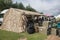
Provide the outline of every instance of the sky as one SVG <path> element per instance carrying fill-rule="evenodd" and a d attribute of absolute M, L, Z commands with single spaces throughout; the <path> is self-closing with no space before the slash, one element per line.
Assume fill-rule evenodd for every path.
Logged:
<path fill-rule="evenodd" d="M 19 2 L 17 3 L 22 2 L 24 6 L 26 6 L 30 4 L 31 6 L 32 7 L 37 10 L 37 11 L 42 12 L 45 14 L 53 15 L 57 16 L 56 15 L 60 14 L 60 0 L 17 0 L 13 0 L 14 4 L 16 1 Z"/>

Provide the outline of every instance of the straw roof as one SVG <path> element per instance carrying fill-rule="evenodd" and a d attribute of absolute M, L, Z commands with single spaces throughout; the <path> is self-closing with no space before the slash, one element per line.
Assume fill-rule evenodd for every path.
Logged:
<path fill-rule="evenodd" d="M 24 12 L 21 14 L 25 14 L 24 13 L 28 15 L 44 15 L 37 12 L 27 11 L 27 10 L 15 9 L 15 11 L 22 12 Z M 13 8 L 12 7 L 12 9 L 13 9 Z"/>
<path fill-rule="evenodd" d="M 8 10 L 4 15 L 3 22 L 1 29 L 2 28 L 4 30 L 10 31 L 17 32 L 17 33 L 25 31 L 24 29 L 26 24 L 26 20 L 25 16 L 21 15 L 23 14 L 32 15 L 42 15 L 40 13 L 27 11 L 19 9 L 11 8 L 9 9 Z M 25 24 L 24 25 L 24 23 L 25 23 Z"/>

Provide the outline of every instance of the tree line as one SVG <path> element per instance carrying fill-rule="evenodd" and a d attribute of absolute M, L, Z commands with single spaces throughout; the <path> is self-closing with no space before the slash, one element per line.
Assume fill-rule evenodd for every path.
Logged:
<path fill-rule="evenodd" d="M 12 0 L 0 0 L 0 11 L 4 10 L 5 9 L 14 8 L 26 10 L 31 11 L 38 12 L 36 10 L 29 5 L 28 4 L 25 8 L 22 2 L 18 3 L 17 2 L 15 3 L 14 4 Z"/>

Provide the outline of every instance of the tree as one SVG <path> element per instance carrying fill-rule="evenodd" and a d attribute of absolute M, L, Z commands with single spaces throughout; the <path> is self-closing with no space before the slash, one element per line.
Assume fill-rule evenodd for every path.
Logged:
<path fill-rule="evenodd" d="M 19 3 L 18 6 L 19 9 L 25 9 L 24 5 L 21 3 Z"/>
<path fill-rule="evenodd" d="M 18 3 L 17 2 L 11 5 L 13 6 L 10 7 L 14 8 L 18 8 Z"/>
<path fill-rule="evenodd" d="M 0 11 L 1 11 L 5 9 L 10 8 L 12 4 L 12 0 L 0 0 Z"/>
<path fill-rule="evenodd" d="M 4 10 L 5 9 L 9 9 L 10 7 L 15 8 L 21 9 L 25 10 L 32 11 L 36 12 L 36 10 L 30 6 L 31 5 L 26 6 L 26 9 L 22 3 L 16 3 L 18 2 L 14 3 L 13 4 L 12 0 L 0 0 L 0 11 Z"/>
<path fill-rule="evenodd" d="M 33 11 L 36 12 L 36 10 L 29 5 L 28 6 L 27 5 L 25 9 L 29 11 Z"/>
<path fill-rule="evenodd" d="M 43 14 L 43 12 L 40 12 L 40 14 Z"/>
<path fill-rule="evenodd" d="M 0 0 L 0 12 L 4 8 L 4 6 L 5 5 L 4 2 L 3 2 L 4 0 Z M 3 4 L 4 4 L 4 5 Z"/>
<path fill-rule="evenodd" d="M 6 8 L 10 8 L 11 7 L 13 3 L 12 0 L 6 0 L 4 1 Z"/>

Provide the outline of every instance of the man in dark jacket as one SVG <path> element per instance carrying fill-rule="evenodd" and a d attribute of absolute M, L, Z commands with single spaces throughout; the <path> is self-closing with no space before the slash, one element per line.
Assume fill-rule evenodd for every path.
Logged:
<path fill-rule="evenodd" d="M 33 19 L 29 19 L 27 23 L 27 31 L 30 35 L 31 34 L 35 32 L 34 23 Z"/>
<path fill-rule="evenodd" d="M 50 35 L 51 33 L 51 27 L 52 29 L 51 20 L 48 24 L 47 35 Z"/>

